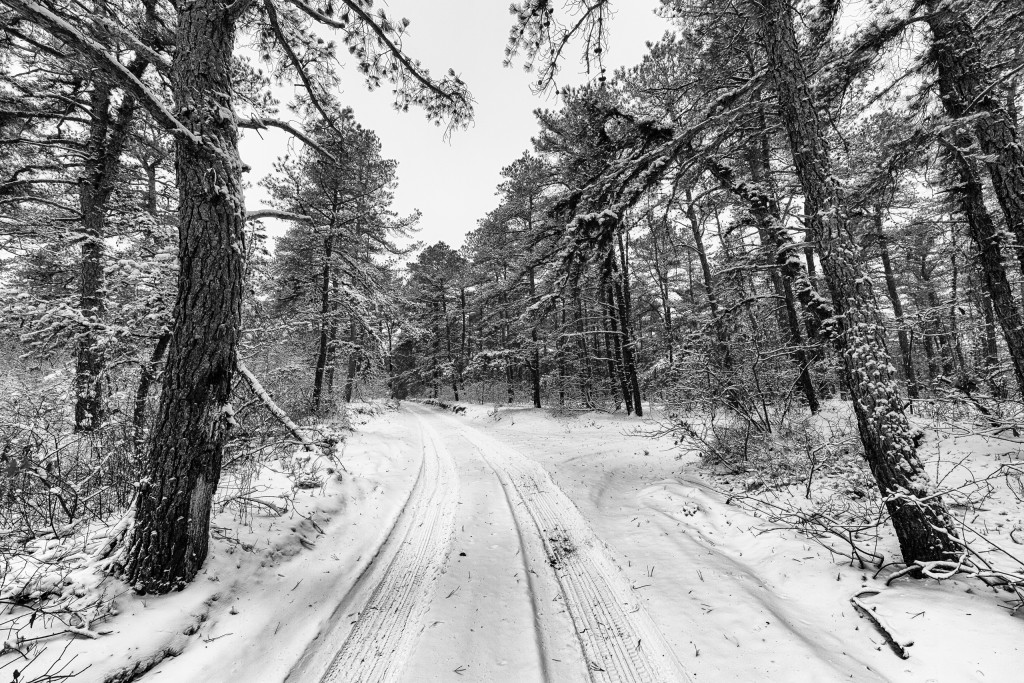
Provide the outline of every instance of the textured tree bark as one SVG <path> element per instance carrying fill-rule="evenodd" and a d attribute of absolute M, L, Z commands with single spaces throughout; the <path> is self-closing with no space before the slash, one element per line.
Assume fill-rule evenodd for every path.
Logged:
<path fill-rule="evenodd" d="M 170 80 L 178 118 L 198 137 L 198 142 L 180 135 L 176 147 L 176 175 L 179 192 L 179 276 L 173 328 L 152 444 L 140 483 L 134 526 L 126 556 L 126 578 L 139 592 L 162 593 L 182 587 L 193 579 L 207 557 L 211 504 L 220 476 L 223 448 L 229 431 L 225 413 L 234 373 L 243 299 L 244 207 L 236 121 L 232 108 L 231 66 L 235 35 L 233 8 L 217 0 L 194 0 L 178 12 L 177 47 Z"/>
<path fill-rule="evenodd" d="M 794 294 L 805 312 L 804 321 L 809 337 L 814 340 L 818 339 L 823 321 L 830 319 L 834 313 L 831 303 L 816 290 L 808 270 L 800 258 L 795 244 L 787 232 L 776 197 L 760 184 L 750 184 L 738 179 L 732 169 L 713 159 L 706 159 L 709 170 L 724 187 L 747 203 L 750 211 L 766 244 L 775 251 L 775 262 L 784 278 L 789 281 Z"/>
<path fill-rule="evenodd" d="M 878 309 L 868 276 L 856 266 L 857 253 L 839 186 L 833 175 L 830 154 L 809 84 L 794 26 L 794 10 L 789 0 L 767 0 L 749 5 L 758 23 L 791 147 L 795 168 L 805 195 L 806 218 L 818 250 L 836 314 L 826 325 L 841 359 L 843 379 L 851 396 L 866 459 L 887 507 L 906 563 L 946 559 L 959 547 L 950 515 L 941 497 L 935 491 L 917 454 L 912 432 L 902 408 L 895 374 L 877 327 Z"/>
<path fill-rule="evenodd" d="M 913 399 L 918 399 L 920 395 L 913 360 L 910 339 L 907 331 L 901 297 L 898 290 L 892 265 L 888 242 L 882 223 L 881 209 L 876 207 L 874 218 L 879 250 L 883 266 L 888 295 L 892 305 L 898 328 L 897 333 L 908 396 Z"/>
<path fill-rule="evenodd" d="M 952 152 L 954 165 L 959 176 L 960 183 L 956 190 L 956 195 L 967 222 L 969 235 L 977 247 L 979 264 L 982 272 L 984 284 L 1003 334 L 1012 363 L 1019 391 L 1024 397 L 1024 323 L 1013 295 L 1013 290 L 1003 264 L 1002 247 L 1003 238 L 985 204 L 980 174 L 976 162 L 958 150 Z"/>
<path fill-rule="evenodd" d="M 1024 270 L 1024 145 L 1011 114 L 1001 101 L 1002 90 L 998 88 L 974 29 L 972 20 L 960 2 L 951 0 L 927 0 L 927 22 L 934 37 L 928 54 L 937 69 L 940 96 L 947 114 L 955 120 L 974 115 L 973 129 L 986 159 L 985 163 L 1008 228 L 1016 239 L 1015 254 Z"/>

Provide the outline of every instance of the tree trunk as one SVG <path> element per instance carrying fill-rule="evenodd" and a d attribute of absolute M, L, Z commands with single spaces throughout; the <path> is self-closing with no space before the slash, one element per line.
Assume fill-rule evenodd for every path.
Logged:
<path fill-rule="evenodd" d="M 532 383 L 533 403 L 535 408 L 541 408 L 541 383 L 540 360 L 539 340 L 538 336 L 537 325 L 531 326 L 531 338 L 532 346 L 530 368 Z M 535 301 L 536 293 L 535 273 L 533 266 L 528 269 L 529 281 L 529 289 L 531 306 Z"/>
<path fill-rule="evenodd" d="M 984 331 L 981 339 L 986 370 L 986 377 L 992 393 L 996 398 L 1005 399 L 1007 395 L 1005 383 L 1000 375 L 999 368 L 999 355 L 996 326 L 996 318 L 990 294 L 986 291 L 976 293 L 979 309 L 981 310 L 984 322 Z M 975 259 L 979 258 L 976 254 Z"/>
<path fill-rule="evenodd" d="M 934 37 L 928 55 L 937 68 L 941 100 L 948 115 L 954 120 L 974 115 L 973 126 L 1000 206 L 1005 217 L 1007 227 L 1016 239 L 1015 254 L 1024 270 L 1024 157 L 1024 143 L 1010 114 L 1001 100 L 1001 91 L 974 30 L 973 21 L 958 4 L 944 0 L 927 0 L 927 22 Z"/>
<path fill-rule="evenodd" d="M 312 407 L 314 412 L 319 412 L 321 405 L 325 374 L 328 359 L 329 339 L 329 334 L 331 323 L 331 306 L 330 295 L 333 234 L 329 234 L 324 240 L 324 257 L 322 266 L 321 281 L 320 332 L 317 357 L 314 376 L 314 382 L 312 398 Z"/>
<path fill-rule="evenodd" d="M 985 204 L 980 174 L 975 161 L 960 151 L 952 151 L 954 165 L 961 181 L 955 192 L 961 209 L 967 220 L 968 232 L 977 249 L 979 265 L 981 269 L 985 288 L 1001 328 L 1014 369 L 1019 391 L 1024 395 L 1024 323 L 1013 294 L 1013 290 L 1003 264 L 1002 249 L 1003 234 L 998 229 Z"/>
<path fill-rule="evenodd" d="M 349 335 L 350 349 L 348 355 L 346 381 L 344 391 L 344 399 L 345 403 L 350 403 L 353 398 L 354 389 L 358 365 L 360 351 L 358 346 L 359 336 L 359 329 L 356 316 L 353 312 L 350 317 L 350 328 Z M 456 390 L 456 400 L 458 400 L 458 395 Z"/>
<path fill-rule="evenodd" d="M 703 234 L 693 204 L 691 190 L 686 188 L 686 214 L 700 265 L 702 274 L 705 294 L 710 312 L 717 342 L 715 355 L 717 363 L 720 367 L 727 370 L 732 367 L 731 351 L 728 332 L 725 322 L 722 317 L 713 283 L 710 265 L 703 242 Z"/>
<path fill-rule="evenodd" d="M 558 376 L 558 401 L 560 406 L 564 406 L 566 397 L 565 386 L 565 379 L 567 375 L 565 357 L 565 332 L 567 321 L 564 297 L 560 304 L 560 314 L 559 333 L 556 339 L 556 349 Z"/>
<path fill-rule="evenodd" d="M 138 592 L 163 593 L 182 587 L 193 579 L 207 557 L 211 506 L 220 475 L 223 450 L 229 432 L 225 409 L 230 396 L 240 329 L 243 292 L 245 221 L 241 162 L 238 156 L 237 124 L 232 111 L 232 58 L 235 34 L 233 7 L 216 0 L 194 0 L 178 14 L 177 46 L 170 79 L 177 116 L 202 142 L 179 136 L 176 146 L 176 174 L 179 193 L 179 276 L 173 328 L 152 445 L 140 482 L 134 527 L 127 554 L 126 577 Z"/>
<path fill-rule="evenodd" d="M 594 372 L 590 353 L 587 342 L 588 327 L 584 312 L 581 293 L 578 287 L 574 291 L 576 303 L 576 328 L 578 343 L 578 352 L 581 365 L 583 369 L 583 381 L 581 390 L 583 406 L 593 407 L 593 392 Z M 595 354 L 598 348 L 595 347 Z"/>
<path fill-rule="evenodd" d="M 105 353 L 98 335 L 105 312 L 104 246 L 107 208 L 137 104 L 133 96 L 125 94 L 113 117 L 111 110 L 111 86 L 100 79 L 90 93 L 90 118 L 85 171 L 81 180 L 79 200 L 84 238 L 81 247 L 79 306 L 85 325 L 77 339 L 76 370 L 75 431 L 92 431 L 100 426 L 104 417 L 104 375 L 106 368 Z M 139 76 L 145 69 L 145 63 L 136 61 L 129 70 Z"/>
<path fill-rule="evenodd" d="M 912 351 L 901 299 L 892 266 L 887 237 L 884 232 L 880 207 L 876 207 L 874 217 L 879 249 L 884 271 L 888 295 L 892 305 L 897 325 L 897 333 L 908 396 L 912 399 L 918 399 L 920 394 L 913 362 Z"/>
<path fill-rule="evenodd" d="M 620 253 L 620 260 L 623 270 L 618 272 L 615 265 L 613 244 L 612 273 L 612 280 L 614 295 L 617 302 L 614 313 L 618 314 L 621 333 L 622 359 L 622 366 L 627 387 L 631 395 L 631 400 L 634 412 L 639 417 L 643 415 L 642 399 L 635 358 L 635 338 L 632 332 L 632 320 L 630 312 L 630 297 L 627 266 L 622 244 L 621 237 L 618 242 Z"/>
<path fill-rule="evenodd" d="M 885 501 L 902 550 L 904 562 L 946 560 L 959 548 L 950 516 L 941 496 L 937 495 L 919 458 L 885 347 L 877 329 L 878 309 L 868 276 L 856 266 L 857 245 L 853 241 L 839 186 L 832 172 L 831 159 L 796 36 L 793 8 L 789 0 L 765 0 L 750 5 L 757 16 L 791 149 L 796 172 L 804 192 L 806 220 L 817 246 L 835 312 L 829 333 L 841 358 L 844 381 L 851 396 L 867 461 Z"/>
<path fill-rule="evenodd" d="M 788 331 L 792 359 L 797 369 L 799 383 L 811 414 L 817 414 L 821 408 L 814 384 L 811 368 L 814 358 L 806 351 L 792 280 L 808 279 L 796 260 L 796 265 L 786 269 L 771 269 L 770 274 L 773 290 L 784 302 L 784 308 L 775 307 L 779 320 L 780 331 Z M 761 132 L 755 144 L 749 146 L 747 157 L 753 182 L 763 187 L 765 195 L 770 196 L 771 200 L 761 211 L 753 214 L 762 246 L 774 253 L 774 259 L 768 258 L 769 263 L 777 262 L 780 252 L 785 253 L 786 239 L 779 240 L 785 234 L 772 229 L 771 206 L 778 213 L 777 191 L 772 179 L 770 161 L 770 143 L 767 132 Z M 758 124 L 763 131 L 768 131 L 767 117 L 762 104 L 758 106 Z M 781 224 L 781 215 L 776 218 Z"/>
<path fill-rule="evenodd" d="M 81 185 L 80 202 L 83 219 L 84 238 L 81 247 L 80 286 L 80 309 L 85 325 L 77 340 L 75 423 L 75 431 L 92 431 L 101 425 L 104 413 L 104 394 L 103 379 L 106 361 L 97 332 L 105 311 L 104 282 L 104 220 L 105 206 L 101 205 L 95 189 L 88 180 Z"/>
<path fill-rule="evenodd" d="M 616 309 L 611 281 L 613 257 L 610 250 L 606 256 L 602 271 L 600 285 L 601 297 L 600 306 L 605 329 L 605 341 L 607 349 L 609 374 L 614 398 L 619 391 L 628 416 L 633 413 L 632 396 L 624 372 L 623 367 L 622 348 L 618 325 Z M 618 408 L 618 399 L 614 400 Z"/>

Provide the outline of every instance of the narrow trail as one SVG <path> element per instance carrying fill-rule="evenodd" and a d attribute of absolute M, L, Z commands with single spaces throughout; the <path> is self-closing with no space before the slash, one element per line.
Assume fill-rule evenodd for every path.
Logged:
<path fill-rule="evenodd" d="M 449 553 L 459 489 L 455 465 L 447 451 L 437 445 L 441 439 L 429 425 L 419 420 L 424 450 L 421 468 L 415 485 L 389 537 L 370 566 L 339 606 L 328 632 L 316 641 L 287 680 L 300 682 L 313 681 L 354 683 L 401 680 L 404 666 L 422 629 L 422 620 L 429 607 Z"/>
<path fill-rule="evenodd" d="M 491 437 L 444 416 L 443 420 L 477 448 L 501 481 L 521 529 L 531 528 L 540 537 L 547 560 L 558 581 L 584 655 L 590 679 L 596 683 L 648 683 L 689 680 L 602 541 L 598 538 L 572 502 L 557 486 L 543 467 Z"/>

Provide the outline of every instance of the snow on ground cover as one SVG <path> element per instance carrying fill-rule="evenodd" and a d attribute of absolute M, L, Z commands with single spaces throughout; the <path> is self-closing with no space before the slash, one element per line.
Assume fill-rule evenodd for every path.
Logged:
<path fill-rule="evenodd" d="M 1024 620 L 1008 616 L 1007 595 L 975 581 L 898 581 L 891 586 L 865 572 L 795 532 L 771 530 L 719 491 L 751 492 L 747 474 L 713 476 L 669 437 L 648 438 L 656 422 L 599 413 L 575 413 L 464 404 L 406 406 L 383 414 L 370 405 L 355 409 L 362 423 L 344 446 L 346 478 L 300 496 L 296 512 L 285 517 L 257 516 L 243 529 L 228 515 L 218 516 L 211 558 L 199 579 L 181 593 L 154 598 L 132 596 L 121 584 L 114 615 L 90 625 L 98 639 L 56 639 L 46 651 L 56 654 L 66 641 L 75 666 L 93 665 L 77 680 L 103 681 L 163 653 L 181 653 L 158 663 L 145 680 L 275 681 L 358 680 L 445 681 L 781 680 L 1010 681 L 1023 658 Z M 936 474 L 949 482 L 967 481 L 984 466 L 1019 458 L 1017 444 L 972 433 L 929 430 L 922 451 Z M 995 542 L 1018 547 L 1012 532 L 1020 523 L 1020 505 L 1001 479 L 986 480 L 973 523 L 992 530 Z M 857 479 L 850 461 L 820 474 L 811 496 L 841 495 Z M 903 642 L 913 641 L 907 661 L 896 657 L 874 626 L 853 608 L 854 595 Z M 771 482 L 772 490 L 798 501 L 804 489 L 782 476 Z M 891 558 L 896 546 L 891 534 L 884 534 L 879 549 Z"/>
<path fill-rule="evenodd" d="M 765 523 L 737 508 L 710 487 L 692 455 L 677 460 L 678 450 L 670 439 L 644 440 L 636 435 L 639 420 L 596 413 L 556 417 L 545 411 L 513 407 L 497 409 L 467 405 L 464 420 L 537 459 L 578 506 L 600 537 L 617 553 L 635 590 L 646 597 L 648 609 L 694 680 L 865 680 L 932 681 L 1010 680 L 1024 658 L 1024 620 L 1009 616 L 1004 603 L 1013 596 L 972 581 L 900 581 L 888 587 L 870 571 L 860 570 L 792 531 L 764 533 Z M 963 469 L 975 458 L 996 457 L 969 436 L 954 440 L 930 431 L 922 454 L 940 474 L 946 469 Z M 898 659 L 872 624 L 858 616 L 849 599 L 863 592 L 862 602 L 889 623 L 899 639 L 914 642 L 907 660 Z M 1018 502 L 1005 492 L 991 496 L 990 527 L 1001 522 L 1007 540 L 1022 511 Z M 895 553 L 895 539 L 888 533 L 881 549 L 891 558 Z M 1020 446 L 1009 444 L 1009 457 L 1015 457 Z M 742 478 L 733 483 L 743 489 Z"/>
<path fill-rule="evenodd" d="M 75 636 L 56 620 L 40 620 L 22 636 L 29 638 L 64 632 L 56 637 L 16 645 L 26 656 L 10 648 L 0 659 L 0 675 L 9 677 L 19 668 L 22 681 L 43 675 L 55 665 L 65 673 L 82 672 L 73 680 L 81 682 L 127 680 L 136 673 L 154 666 L 146 679 L 176 681 L 281 681 L 330 617 L 338 601 L 333 596 L 343 594 L 369 564 L 395 520 L 414 478 L 419 446 L 408 430 L 395 426 L 407 418 L 397 413 L 383 413 L 371 406 L 361 406 L 353 411 L 361 424 L 341 448 L 344 479 L 319 472 L 320 487 L 299 492 L 289 513 L 277 515 L 258 507 L 245 525 L 228 509 L 214 516 L 210 556 L 197 580 L 181 592 L 162 596 L 136 596 L 120 581 L 105 576 L 91 563 L 83 562 L 66 580 L 71 595 L 85 603 L 95 603 L 98 591 L 113 599 L 113 613 L 89 623 L 91 637 Z M 273 504 L 274 497 L 291 489 L 293 480 L 270 468 L 261 472 L 257 483 L 261 498 Z M 103 542 L 97 537 L 88 550 Z"/>

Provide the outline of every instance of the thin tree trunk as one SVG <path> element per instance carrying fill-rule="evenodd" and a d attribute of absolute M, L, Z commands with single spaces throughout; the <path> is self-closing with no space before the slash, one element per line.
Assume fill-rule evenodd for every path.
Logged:
<path fill-rule="evenodd" d="M 884 232 L 880 207 L 876 207 L 874 217 L 880 255 L 882 261 L 888 295 L 892 305 L 898 328 L 897 332 L 903 369 L 907 387 L 908 396 L 912 399 L 918 399 L 920 395 L 916 374 L 913 362 L 912 351 L 901 299 L 892 266 L 887 237 Z"/>
<path fill-rule="evenodd" d="M 878 307 L 867 276 L 854 264 L 858 246 L 854 245 L 840 190 L 833 175 L 830 154 L 804 66 L 794 24 L 794 10 L 789 0 L 764 0 L 751 6 L 759 21 L 782 116 L 789 138 L 796 172 L 804 192 L 807 222 L 817 245 L 836 315 L 831 336 L 841 359 L 844 380 L 851 397 L 866 458 L 885 501 L 897 535 L 905 562 L 946 560 L 959 548 L 951 518 L 941 496 L 936 493 L 916 452 L 916 445 L 905 415 L 887 353 L 876 326 Z"/>
<path fill-rule="evenodd" d="M 90 119 L 85 170 L 80 187 L 79 200 L 84 238 L 81 247 L 79 307 L 85 323 L 77 341 L 76 368 L 75 431 L 92 431 L 102 424 L 105 410 L 104 381 L 107 360 L 98 334 L 105 314 L 104 242 L 106 235 L 106 212 L 136 107 L 136 99 L 125 93 L 114 117 L 111 112 L 112 88 L 100 79 L 90 93 Z M 138 76 L 145 70 L 145 62 L 135 62 L 129 69 Z"/>
<path fill-rule="evenodd" d="M 794 292 L 792 271 L 796 271 L 799 277 L 807 278 L 797 266 L 786 271 L 782 269 L 771 269 L 770 274 L 773 290 L 784 302 L 784 308 L 775 307 L 779 320 L 780 331 L 788 331 L 792 359 L 797 369 L 799 383 L 811 414 L 817 414 L 821 408 L 814 384 L 811 367 L 814 359 L 806 350 Z M 770 143 L 767 133 L 762 132 L 755 143 L 748 150 L 748 162 L 753 182 L 764 187 L 764 192 L 772 197 L 772 202 L 769 206 L 778 206 L 777 194 L 771 174 L 770 157 Z M 780 232 L 772 230 L 772 222 L 767 211 L 762 210 L 754 215 L 762 245 L 773 252 L 778 259 L 779 248 L 785 246 L 785 239 L 781 245 L 779 241 Z M 762 104 L 758 106 L 758 123 L 762 131 L 768 130 L 767 117 Z M 769 258 L 769 264 L 774 260 Z"/>
<path fill-rule="evenodd" d="M 723 320 L 713 282 L 710 264 L 703 241 L 703 233 L 693 205 L 691 190 L 686 188 L 686 214 L 700 265 L 703 279 L 704 289 L 711 315 L 717 343 L 715 356 L 720 367 L 729 370 L 732 366 L 731 349 L 728 331 Z"/>
<path fill-rule="evenodd" d="M 251 371 L 247 368 L 245 364 L 239 361 L 237 368 L 253 393 L 275 418 L 291 433 L 293 437 L 301 443 L 306 451 L 316 451 L 316 446 L 306 433 L 281 409 Z"/>
<path fill-rule="evenodd" d="M 560 317 L 559 332 L 556 342 L 556 352 L 558 360 L 558 400 L 560 406 L 564 406 L 566 397 L 565 386 L 566 371 L 565 352 L 565 332 L 567 321 L 564 297 L 560 304 Z"/>
<path fill-rule="evenodd" d="M 531 326 L 531 337 L 532 347 L 530 368 L 532 383 L 533 404 L 535 408 L 541 408 L 541 381 L 539 340 L 538 336 L 537 325 Z M 531 266 L 528 273 L 529 277 L 529 291 L 531 304 L 534 303 L 536 295 L 536 288 L 534 267 Z"/>
<path fill-rule="evenodd" d="M 601 280 L 599 284 L 601 295 L 600 306 L 605 329 L 605 342 L 607 349 L 609 377 L 617 409 L 619 401 L 617 397 L 621 396 L 628 415 L 632 414 L 632 395 L 629 390 L 623 370 L 621 340 L 619 334 L 614 298 L 611 282 L 612 255 L 610 250 L 606 256 L 602 271 Z"/>
<path fill-rule="evenodd" d="M 585 406 L 593 408 L 593 392 L 594 372 L 590 353 L 587 344 L 588 327 L 584 313 L 581 293 L 578 286 L 574 293 L 576 304 L 576 328 L 578 343 L 578 351 L 581 365 L 583 369 L 582 399 Z M 595 347 L 595 354 L 598 348 Z"/>
<path fill-rule="evenodd" d="M 359 329 L 357 319 L 354 313 L 350 315 L 350 325 L 349 336 L 350 348 L 347 363 L 347 371 L 344 392 L 344 399 L 345 403 L 352 403 L 360 352 L 358 344 L 359 338 Z M 456 390 L 456 400 L 458 400 L 458 394 Z"/>
<path fill-rule="evenodd" d="M 996 325 L 996 318 L 990 294 L 986 291 L 976 293 L 979 309 L 981 310 L 984 322 L 984 329 L 982 337 L 982 345 L 987 379 L 993 396 L 1002 399 L 1006 399 L 1006 386 L 999 374 L 999 356 Z"/>
<path fill-rule="evenodd" d="M 325 374 L 328 359 L 329 337 L 329 329 L 332 323 L 331 318 L 331 277 L 333 234 L 328 234 L 324 240 L 324 252 L 321 275 L 320 331 L 317 358 L 315 367 L 312 405 L 314 412 L 319 412 L 321 405 Z"/>
<path fill-rule="evenodd" d="M 634 412 L 639 417 L 643 415 L 642 398 L 635 358 L 635 338 L 632 332 L 632 321 L 630 311 L 630 296 L 628 280 L 627 262 L 624 255 L 620 253 L 620 260 L 623 270 L 618 272 L 615 265 L 613 244 L 612 267 L 612 286 L 617 304 L 613 313 L 617 312 L 619 319 L 619 325 L 621 332 L 622 358 L 622 365 Z M 623 249 L 621 237 L 618 242 L 619 250 Z"/>
<path fill-rule="evenodd" d="M 220 475 L 223 450 L 229 427 L 225 409 L 230 398 L 242 313 L 245 240 L 242 164 L 239 158 L 237 125 L 233 115 L 214 115 L 231 110 L 233 53 L 235 34 L 233 8 L 217 0 L 194 0 L 178 14 L 176 52 L 171 73 L 171 87 L 178 117 L 202 142 L 179 136 L 176 145 L 176 172 L 179 195 L 179 269 L 177 301 L 158 415 L 153 431 L 152 444 L 140 481 L 134 526 L 126 557 L 126 580 L 139 592 L 164 593 L 183 586 L 193 579 L 207 557 L 211 506 Z"/>
<path fill-rule="evenodd" d="M 962 211 L 966 217 L 969 235 L 976 246 L 985 288 L 1002 331 L 1012 363 L 1019 390 L 1024 397 L 1024 321 L 1013 295 L 1013 290 L 1003 264 L 1002 247 L 1003 238 L 985 204 L 980 175 L 975 161 L 959 151 L 953 151 L 954 161 L 960 181 L 956 194 Z"/>
<path fill-rule="evenodd" d="M 959 269 L 956 257 L 956 249 L 950 252 L 951 278 L 950 317 L 951 338 L 954 357 L 957 364 L 959 377 L 966 377 L 968 368 L 962 346 L 959 321 L 958 306 L 959 295 L 958 291 L 959 277 Z"/>

